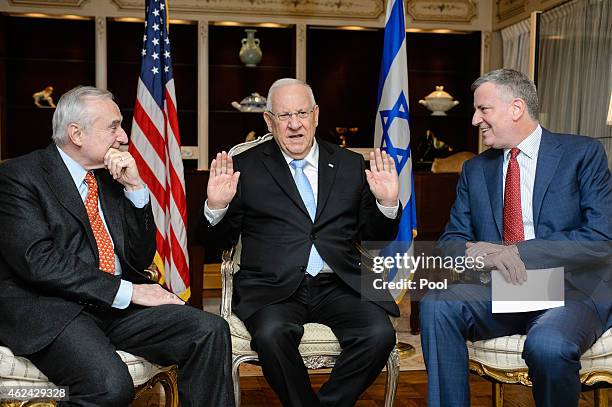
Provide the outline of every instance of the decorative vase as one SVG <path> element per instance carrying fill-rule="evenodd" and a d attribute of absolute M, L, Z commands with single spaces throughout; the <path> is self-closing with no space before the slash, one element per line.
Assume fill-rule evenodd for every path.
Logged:
<path fill-rule="evenodd" d="M 244 97 L 240 103 L 234 101 L 231 103 L 233 107 L 242 112 L 249 112 L 260 113 L 266 111 L 266 98 L 262 96 L 258 93 L 254 92 L 250 96 Z"/>
<path fill-rule="evenodd" d="M 458 101 L 454 100 L 452 96 L 448 93 L 444 91 L 444 86 L 436 86 L 436 90 L 428 95 L 423 99 L 419 100 L 419 103 L 423 105 L 431 111 L 432 111 L 431 115 L 436 116 L 446 116 L 446 111 L 460 103 Z"/>
<path fill-rule="evenodd" d="M 255 67 L 261 60 L 262 56 L 262 52 L 259 45 L 260 44 L 260 40 L 254 37 L 257 30 L 253 29 L 245 29 L 246 34 L 247 32 L 247 37 L 242 39 L 242 45 L 241 49 L 239 53 L 240 60 L 248 67 Z"/>

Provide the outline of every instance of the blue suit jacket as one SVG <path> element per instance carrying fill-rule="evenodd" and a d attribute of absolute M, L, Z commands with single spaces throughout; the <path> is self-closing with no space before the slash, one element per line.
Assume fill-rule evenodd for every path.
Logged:
<path fill-rule="evenodd" d="M 611 269 L 612 213 L 612 182 L 605 152 L 600 142 L 588 137 L 564 134 L 556 134 L 543 129 L 536 170 L 533 197 L 533 210 L 535 239 L 521 242 L 517 244 L 521 257 L 528 268 L 564 266 L 566 271 L 566 283 L 593 299 L 604 325 L 612 326 L 612 276 Z M 441 245 L 455 248 L 455 254 L 462 254 L 465 249 L 464 241 L 501 242 L 503 229 L 503 150 L 490 149 L 465 163 L 457 189 L 457 197 L 444 233 L 440 239 Z"/>

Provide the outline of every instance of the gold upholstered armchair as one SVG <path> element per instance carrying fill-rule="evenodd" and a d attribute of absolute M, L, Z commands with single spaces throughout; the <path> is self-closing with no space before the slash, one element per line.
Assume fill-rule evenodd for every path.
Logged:
<path fill-rule="evenodd" d="M 512 335 L 474 342 L 467 342 L 469 357 L 469 367 L 471 372 L 484 377 L 492 382 L 492 403 L 493 407 L 503 407 L 503 383 L 520 384 L 531 387 L 532 383 L 528 375 L 528 368 L 521 356 L 526 336 L 522 335 Z M 594 390 L 595 407 L 608 407 L 607 389 L 612 385 L 612 329 L 608 329 L 581 357 L 580 379 L 584 390 Z"/>
<path fill-rule="evenodd" d="M 258 363 L 258 354 L 250 348 L 251 337 L 243 322 L 232 312 L 233 276 L 239 270 L 238 263 L 240 258 L 241 244 L 240 239 L 235 247 L 223 252 L 221 269 L 222 277 L 222 287 L 221 316 L 229 323 L 232 343 L 232 377 L 234 388 L 236 407 L 240 407 L 240 387 L 239 368 L 241 364 L 247 362 Z M 307 368 L 314 369 L 333 367 L 336 360 L 342 350 L 337 339 L 329 327 L 321 324 L 313 323 L 304 324 L 304 334 L 298 348 Z M 391 407 L 394 402 L 399 376 L 400 361 L 398 352 L 395 347 L 389 357 L 386 365 L 387 375 L 385 394 L 385 407 Z M 261 143 L 266 142 L 272 139 L 272 135 L 269 133 L 264 136 L 252 141 L 246 142 L 233 147 L 229 152 L 230 157 L 236 155 Z"/>
<path fill-rule="evenodd" d="M 163 367 L 152 363 L 143 358 L 120 350 L 116 352 L 127 366 L 135 387 L 135 400 L 142 398 L 148 391 L 158 384 L 164 389 L 165 407 L 178 407 L 179 403 L 176 366 Z M 0 345 L 0 397 L 11 388 L 49 388 L 55 385 L 25 357 L 15 356 L 9 348 Z M 51 407 L 56 406 L 56 402 L 42 399 L 33 399 L 25 401 L 0 398 L 0 407 Z M 158 281 L 159 276 L 154 269 L 148 270 L 151 280 Z"/>

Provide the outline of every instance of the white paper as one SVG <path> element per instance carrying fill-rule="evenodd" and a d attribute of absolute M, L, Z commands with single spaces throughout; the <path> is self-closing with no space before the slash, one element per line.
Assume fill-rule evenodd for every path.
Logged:
<path fill-rule="evenodd" d="M 506 281 L 499 271 L 495 270 L 491 271 L 492 303 L 492 313 L 502 313 L 525 312 L 547 309 L 564 306 L 564 270 L 561 266 L 556 268 L 527 270 L 527 281 L 520 285 L 514 285 Z"/>

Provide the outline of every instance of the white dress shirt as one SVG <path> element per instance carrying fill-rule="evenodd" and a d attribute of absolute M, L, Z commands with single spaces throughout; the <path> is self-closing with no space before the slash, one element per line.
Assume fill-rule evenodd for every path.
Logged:
<path fill-rule="evenodd" d="M 538 155 L 542 134 L 542 127 L 538 124 L 535 130 L 516 147 L 520 149 L 520 153 L 517 156 L 520 172 L 521 206 L 525 240 L 530 240 L 535 238 L 535 232 L 533 216 L 533 195 Z M 505 186 L 506 175 L 509 162 L 511 149 L 504 149 L 503 176 L 503 185 Z M 505 188 L 503 188 L 501 193 L 505 194 Z"/>

